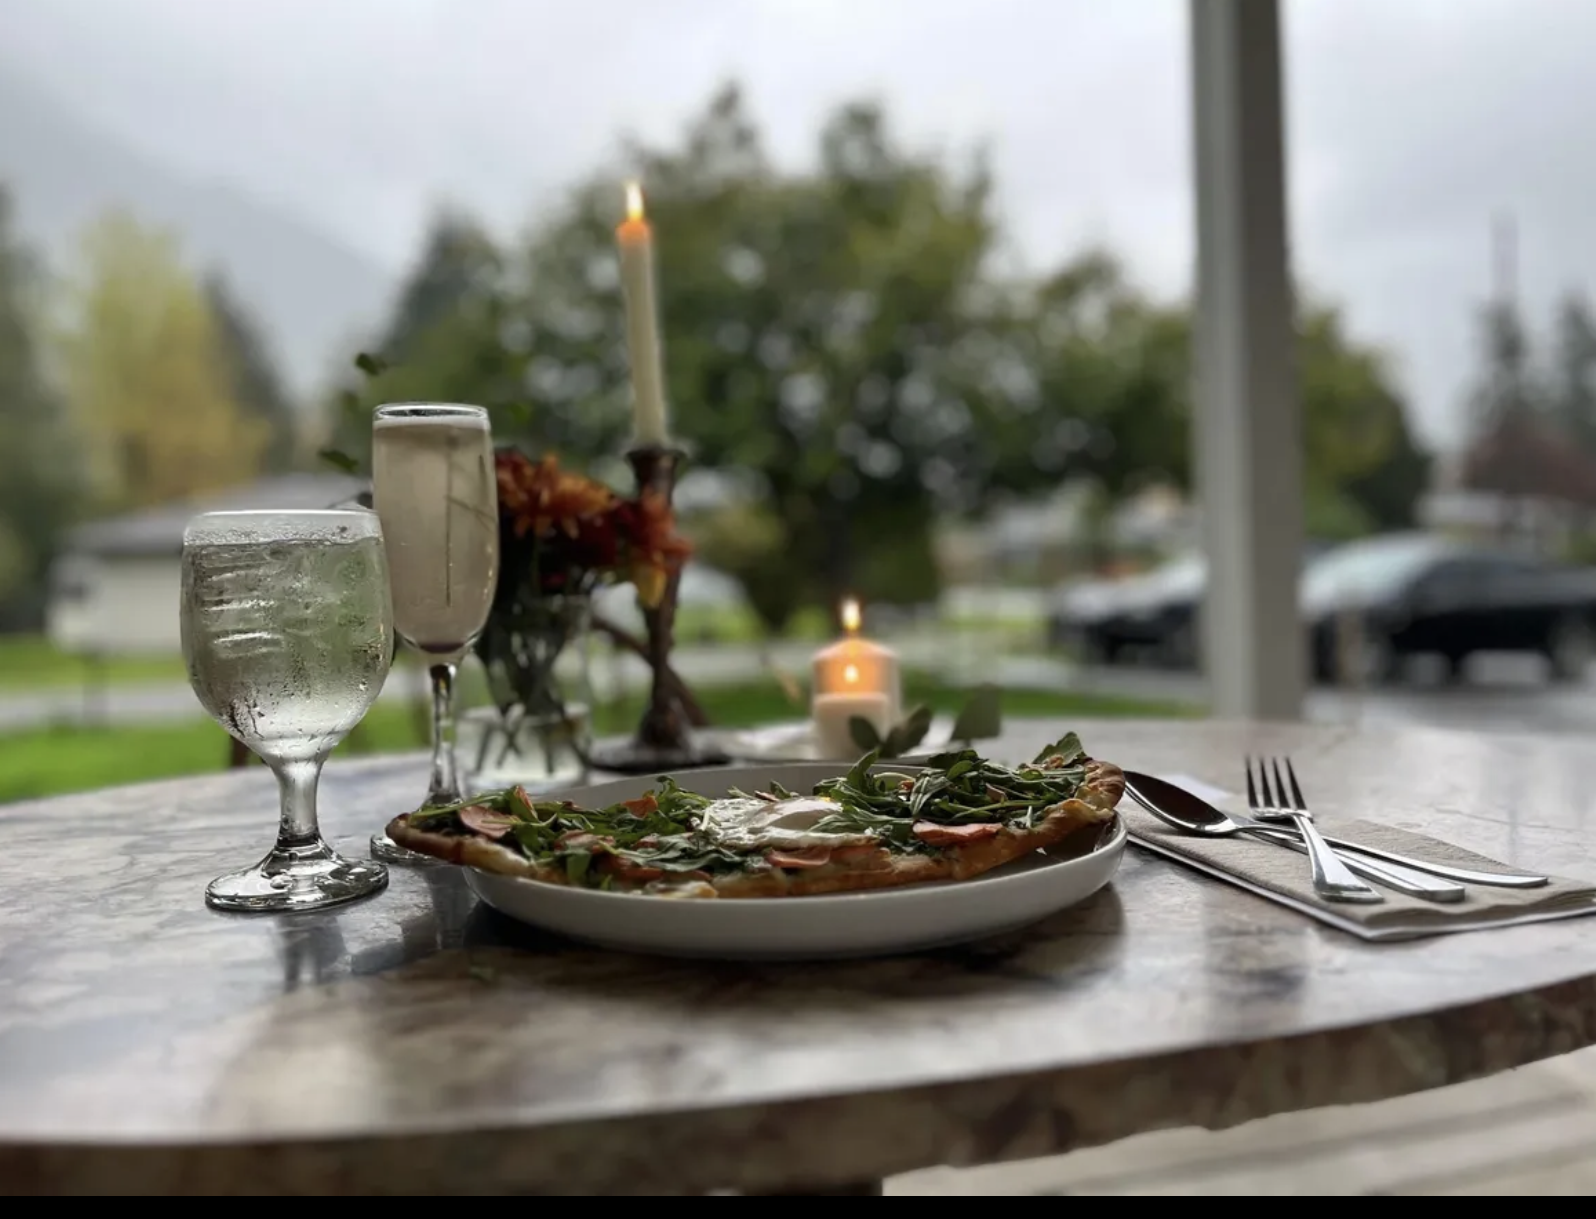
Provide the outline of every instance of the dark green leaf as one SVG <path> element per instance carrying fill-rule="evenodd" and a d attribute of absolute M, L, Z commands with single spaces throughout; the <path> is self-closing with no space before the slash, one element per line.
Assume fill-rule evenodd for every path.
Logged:
<path fill-rule="evenodd" d="M 983 684 L 974 690 L 958 715 L 952 731 L 952 739 L 965 742 L 995 738 L 1001 735 L 1001 690 L 997 685 Z"/>
<path fill-rule="evenodd" d="M 435 820 L 454 816 L 460 806 L 450 806 L 438 808 L 428 808 L 414 811 L 409 814 L 409 821 L 411 825 L 429 824 Z"/>
<path fill-rule="evenodd" d="M 975 768 L 976 764 L 974 760 L 969 758 L 963 758 L 946 767 L 946 776 L 949 781 L 955 780 Z"/>
<path fill-rule="evenodd" d="M 534 417 L 534 407 L 529 402 L 519 401 L 504 404 L 495 410 L 495 426 L 507 431 L 525 430 L 532 422 Z"/>
<path fill-rule="evenodd" d="M 706 871 L 714 864 L 725 861 L 725 855 L 713 851 L 687 855 L 678 855 L 674 858 L 665 858 L 655 857 L 650 861 L 656 866 L 666 871 L 679 872 Z"/>
<path fill-rule="evenodd" d="M 939 774 L 934 771 L 928 770 L 921 775 L 911 790 L 909 803 L 911 816 L 919 816 L 931 799 L 945 791 L 949 785 L 951 775 Z"/>
<path fill-rule="evenodd" d="M 517 823 L 511 827 L 511 833 L 529 857 L 535 857 L 549 845 L 551 837 L 550 832 L 540 824 L 522 821 Z"/>
<path fill-rule="evenodd" d="M 1033 759 L 1033 764 L 1038 764 L 1056 756 L 1063 758 L 1066 764 L 1074 761 L 1084 755 L 1084 750 L 1077 734 L 1073 732 L 1068 732 L 1056 742 L 1043 748 Z"/>
<path fill-rule="evenodd" d="M 590 867 L 592 856 L 590 852 L 582 851 L 569 853 L 565 860 L 565 868 L 568 879 L 574 884 L 579 885 L 583 883 Z"/>
<path fill-rule="evenodd" d="M 379 357 L 369 353 L 361 352 L 355 358 L 355 367 L 360 371 L 370 377 L 376 377 L 382 374 L 387 368 L 386 363 Z"/>
<path fill-rule="evenodd" d="M 879 749 L 871 749 L 855 764 L 846 777 L 847 785 L 865 793 L 874 790 L 869 771 L 880 759 Z"/>
<path fill-rule="evenodd" d="M 930 728 L 933 717 L 932 710 L 926 706 L 919 706 L 904 720 L 897 730 L 902 734 L 899 753 L 905 753 L 912 749 L 924 739 Z"/>
<path fill-rule="evenodd" d="M 509 802 L 510 790 L 480 793 L 448 805 L 430 806 L 410 813 L 412 821 L 427 820 L 452 815 L 462 809 L 471 806 L 479 806 L 498 812 L 513 811 Z"/>
<path fill-rule="evenodd" d="M 357 474 L 360 469 L 360 463 L 349 455 L 339 450 L 328 448 L 320 450 L 318 456 L 321 461 L 347 474 Z"/>
<path fill-rule="evenodd" d="M 873 724 L 863 717 L 855 716 L 849 719 L 849 731 L 851 739 L 863 751 L 868 752 L 882 747 L 882 738 Z"/>

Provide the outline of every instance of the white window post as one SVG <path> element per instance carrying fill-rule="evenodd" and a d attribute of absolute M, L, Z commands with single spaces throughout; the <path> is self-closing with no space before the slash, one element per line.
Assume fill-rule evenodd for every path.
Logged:
<path fill-rule="evenodd" d="M 1302 715 L 1306 654 L 1297 590 L 1303 543 L 1303 491 L 1300 404 L 1295 367 L 1295 324 L 1288 241 L 1279 6 L 1277 0 L 1190 0 L 1197 238 L 1197 286 L 1195 296 L 1195 475 L 1209 565 L 1202 625 L 1211 710 L 1216 717 L 1295 720 Z"/>

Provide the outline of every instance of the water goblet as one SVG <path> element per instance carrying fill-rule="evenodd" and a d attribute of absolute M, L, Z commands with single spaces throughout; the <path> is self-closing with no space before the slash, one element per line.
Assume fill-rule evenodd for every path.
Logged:
<path fill-rule="evenodd" d="M 333 850 L 320 833 L 316 803 L 318 780 L 327 756 L 374 704 L 388 672 L 394 651 L 391 598 L 379 518 L 367 510 L 214 512 L 194 517 L 185 530 L 181 564 L 181 637 L 190 683 L 202 706 L 226 731 L 260 757 L 278 778 L 281 814 L 276 842 L 268 854 L 252 867 L 214 879 L 206 889 L 206 902 L 217 909 L 258 912 L 312 910 L 379 892 L 389 879 L 381 863 L 346 858 Z"/>

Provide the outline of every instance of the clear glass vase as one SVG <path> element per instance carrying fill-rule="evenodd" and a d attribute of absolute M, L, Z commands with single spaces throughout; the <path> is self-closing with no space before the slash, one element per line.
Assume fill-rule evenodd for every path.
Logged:
<path fill-rule="evenodd" d="M 493 705 L 476 709 L 463 716 L 458 729 L 458 754 L 468 790 L 474 794 L 519 785 L 534 793 L 579 784 L 588 779 L 593 742 L 593 698 L 590 669 L 591 599 L 585 594 L 523 596 L 503 611 L 497 609 L 475 648 L 485 668 Z"/>

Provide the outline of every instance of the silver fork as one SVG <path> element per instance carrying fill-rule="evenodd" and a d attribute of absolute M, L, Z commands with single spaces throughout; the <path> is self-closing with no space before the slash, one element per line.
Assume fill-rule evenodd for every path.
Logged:
<path fill-rule="evenodd" d="M 1290 806 L 1287 805 L 1287 791 L 1278 760 L 1260 760 L 1257 767 L 1257 783 L 1255 787 L 1253 761 L 1245 758 L 1247 794 L 1251 814 L 1259 821 L 1290 822 L 1299 830 L 1309 855 L 1314 889 L 1326 900 L 1346 902 L 1377 903 L 1385 900 L 1376 890 L 1359 880 L 1333 852 L 1315 827 L 1289 759 L 1285 763 L 1290 780 Z M 1271 792 L 1268 769 L 1272 766 L 1275 786 Z"/>

